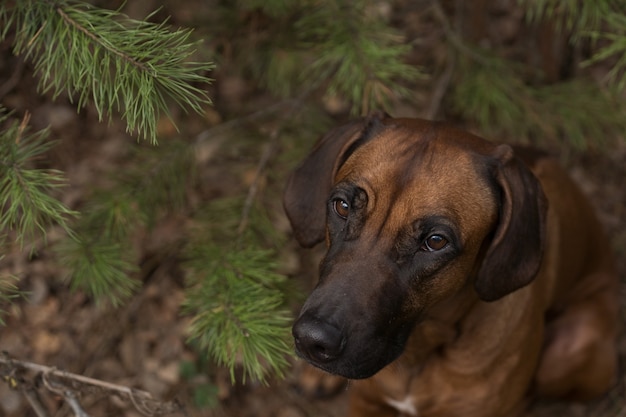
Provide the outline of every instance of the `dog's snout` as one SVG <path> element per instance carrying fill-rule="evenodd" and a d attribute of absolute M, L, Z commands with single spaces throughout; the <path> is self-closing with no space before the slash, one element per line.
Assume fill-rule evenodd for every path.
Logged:
<path fill-rule="evenodd" d="M 341 332 L 338 328 L 331 324 L 316 318 L 302 316 L 294 325 L 292 330 L 297 350 L 303 357 L 316 363 L 325 363 L 330 362 L 338 358 L 341 354 L 344 348 L 345 340 Z"/>

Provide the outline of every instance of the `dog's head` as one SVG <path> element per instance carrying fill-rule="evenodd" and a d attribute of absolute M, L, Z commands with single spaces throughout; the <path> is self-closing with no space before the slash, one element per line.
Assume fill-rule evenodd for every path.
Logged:
<path fill-rule="evenodd" d="M 365 378 L 373 375 L 400 355 L 414 326 L 438 304 L 452 297 L 469 283 L 483 301 L 494 301 L 528 284 L 539 270 L 543 243 L 545 202 L 538 181 L 507 145 L 497 146 L 468 133 L 433 122 L 374 115 L 335 129 L 322 138 L 309 156 L 291 177 L 285 193 L 285 208 L 297 239 L 303 246 L 312 246 L 325 239 L 328 250 L 320 266 L 319 283 L 306 302 L 293 328 L 297 352 L 305 359 L 324 370 L 350 378 Z"/>

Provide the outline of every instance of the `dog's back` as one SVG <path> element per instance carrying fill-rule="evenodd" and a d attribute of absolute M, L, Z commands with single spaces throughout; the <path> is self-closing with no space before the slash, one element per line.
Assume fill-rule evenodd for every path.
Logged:
<path fill-rule="evenodd" d="M 537 392 L 546 395 L 579 399 L 591 398 L 603 393 L 614 383 L 617 369 L 617 356 L 615 342 L 618 330 L 619 286 L 611 245 L 589 201 L 569 176 L 554 159 L 546 157 L 528 158 L 527 153 L 520 152 L 540 182 L 549 203 L 547 222 L 549 230 L 544 262 L 539 277 L 548 282 L 546 294 L 548 306 L 546 314 L 546 345 L 537 374 Z"/>

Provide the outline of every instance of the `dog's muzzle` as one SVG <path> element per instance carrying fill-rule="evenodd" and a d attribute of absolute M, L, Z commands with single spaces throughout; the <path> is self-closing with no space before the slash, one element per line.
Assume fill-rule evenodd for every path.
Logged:
<path fill-rule="evenodd" d="M 294 325 L 292 331 L 295 343 L 297 353 L 302 357 L 320 366 L 338 359 L 341 355 L 345 346 L 345 339 L 341 331 L 333 325 L 317 318 L 305 314 L 298 319 Z"/>

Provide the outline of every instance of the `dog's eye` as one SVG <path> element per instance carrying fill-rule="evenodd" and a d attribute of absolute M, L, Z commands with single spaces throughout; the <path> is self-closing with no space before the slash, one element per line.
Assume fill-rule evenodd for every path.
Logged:
<path fill-rule="evenodd" d="M 349 203 L 344 200 L 340 199 L 336 199 L 333 204 L 333 207 L 336 214 L 343 219 L 347 219 L 348 215 L 349 215 L 350 207 Z"/>
<path fill-rule="evenodd" d="M 440 235 L 435 234 L 428 237 L 424 242 L 420 248 L 420 250 L 425 251 L 431 252 L 438 251 L 444 248 L 448 243 L 447 239 Z"/>

